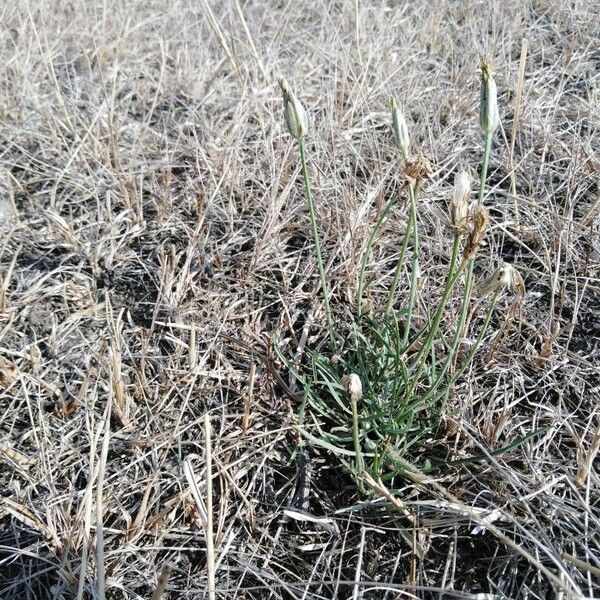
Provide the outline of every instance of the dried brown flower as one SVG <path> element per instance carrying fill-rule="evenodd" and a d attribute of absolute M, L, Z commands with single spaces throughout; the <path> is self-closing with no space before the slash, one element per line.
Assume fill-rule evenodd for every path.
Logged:
<path fill-rule="evenodd" d="M 433 171 L 429 161 L 425 156 L 420 156 L 413 159 L 406 160 L 405 175 L 410 185 L 419 184 L 422 180 L 430 179 L 433 175 Z"/>
<path fill-rule="evenodd" d="M 477 204 L 471 212 L 470 221 L 470 229 L 463 254 L 465 260 L 471 259 L 475 254 L 484 241 L 489 220 L 489 212 L 484 206 Z"/>

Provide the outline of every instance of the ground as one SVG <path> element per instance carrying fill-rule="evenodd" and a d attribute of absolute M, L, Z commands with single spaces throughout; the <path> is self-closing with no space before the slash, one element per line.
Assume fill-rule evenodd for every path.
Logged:
<path fill-rule="evenodd" d="M 600 6 L 597 1 L 407 2 L 148 0 L 20 0 L 0 6 L 0 598 L 151 598 L 162 578 L 165 598 L 205 598 L 209 572 L 221 598 L 591 598 L 600 596 L 600 419 L 600 227 L 598 185 L 600 138 Z M 419 205 L 422 254 L 417 314 L 439 293 L 450 244 L 447 214 L 454 174 L 461 167 L 479 173 L 483 139 L 478 123 L 479 65 L 488 59 L 497 81 L 501 126 L 494 137 L 486 202 L 491 214 L 490 231 L 475 263 L 476 282 L 482 281 L 502 259 L 518 267 L 528 290 L 520 303 L 505 297 L 473 366 L 452 389 L 439 427 L 427 442 L 443 462 L 431 482 L 395 481 L 393 492 L 411 519 L 382 494 L 362 492 L 326 449 L 297 444 L 300 389 L 273 351 L 275 338 L 284 351 L 308 352 L 326 339 L 326 327 L 296 147 L 285 126 L 277 76 L 285 76 L 307 110 L 309 163 L 334 310 L 341 315 L 353 310 L 360 257 L 381 207 L 392 194 L 402 195 L 403 176 L 389 124 L 388 96 L 395 95 L 406 113 L 413 151 L 427 157 L 434 168 Z M 377 307 L 406 225 L 406 205 L 400 200 L 376 241 L 369 269 L 372 305 Z M 207 412 L 210 418 L 213 535 L 206 532 Z M 517 80 L 523 37 L 528 43 L 522 89 Z M 489 517 L 490 527 L 478 527 L 465 507 Z M 449 309 L 444 322 L 451 328 L 457 312 Z M 448 490 L 461 504 L 448 500 L 437 487 Z"/>

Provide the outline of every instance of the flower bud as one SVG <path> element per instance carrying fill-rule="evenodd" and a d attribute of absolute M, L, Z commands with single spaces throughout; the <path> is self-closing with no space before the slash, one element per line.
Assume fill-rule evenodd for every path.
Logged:
<path fill-rule="evenodd" d="M 282 91 L 284 103 L 284 112 L 287 125 L 292 136 L 299 141 L 306 135 L 307 129 L 307 124 L 306 115 L 303 107 L 292 91 L 289 85 L 285 79 L 281 77 L 279 84 Z"/>
<path fill-rule="evenodd" d="M 500 123 L 497 101 L 497 88 L 491 72 L 491 67 L 488 62 L 483 62 L 481 66 L 480 110 L 480 125 L 483 131 L 487 134 L 493 133 Z"/>
<path fill-rule="evenodd" d="M 357 402 L 361 400 L 363 393 L 362 387 L 362 383 L 360 377 L 356 374 L 352 373 L 352 374 L 344 376 L 341 381 L 342 386 L 345 392 L 349 393 L 350 397 L 353 402 Z"/>
<path fill-rule="evenodd" d="M 408 158 L 408 152 L 410 143 L 407 125 L 405 118 L 398 105 L 395 99 L 390 97 L 390 103 L 392 126 L 393 131 L 395 136 L 396 142 L 405 160 Z"/>
<path fill-rule="evenodd" d="M 454 190 L 451 208 L 451 222 L 456 231 L 461 232 L 466 232 L 469 218 L 469 206 L 470 180 L 468 172 L 462 171 L 455 175 L 454 184 Z"/>

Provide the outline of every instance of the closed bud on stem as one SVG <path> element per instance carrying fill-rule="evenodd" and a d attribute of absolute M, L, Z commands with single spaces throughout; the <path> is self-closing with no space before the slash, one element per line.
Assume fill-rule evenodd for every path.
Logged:
<path fill-rule="evenodd" d="M 342 387 L 350 396 L 352 402 L 357 402 L 361 400 L 363 395 L 362 384 L 360 377 L 356 373 L 352 373 L 348 375 L 344 375 L 341 381 Z"/>
<path fill-rule="evenodd" d="M 287 126 L 292 136 L 299 141 L 303 139 L 307 132 L 307 124 L 306 115 L 303 107 L 291 89 L 287 81 L 281 77 L 279 84 L 282 91 L 284 104 L 284 112 Z"/>
<path fill-rule="evenodd" d="M 468 229 L 469 219 L 469 211 L 470 205 L 469 201 L 470 189 L 470 179 L 467 172 L 463 171 L 455 175 L 453 197 L 451 205 L 451 223 L 456 232 L 462 233 L 466 233 Z"/>
<path fill-rule="evenodd" d="M 404 159 L 408 160 L 408 152 L 410 143 L 407 124 L 404 116 L 393 96 L 390 100 L 392 127 L 396 141 Z"/>
<path fill-rule="evenodd" d="M 492 134 L 498 126 L 500 122 L 497 100 L 497 90 L 495 82 L 492 75 L 491 67 L 488 62 L 483 62 L 481 66 L 480 110 L 480 125 L 485 134 Z"/>

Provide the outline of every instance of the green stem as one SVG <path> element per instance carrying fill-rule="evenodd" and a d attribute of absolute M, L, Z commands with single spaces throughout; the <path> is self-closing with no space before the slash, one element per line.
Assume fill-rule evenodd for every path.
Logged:
<path fill-rule="evenodd" d="M 466 318 L 467 310 L 469 303 L 465 301 L 466 295 L 463 298 L 459 320 L 452 344 L 451 348 L 449 351 L 443 367 L 435 382 L 428 391 L 423 401 L 426 402 L 434 395 L 436 390 L 443 382 L 446 374 L 455 357 L 462 338 L 460 334 Z M 453 375 L 451 379 L 446 386 L 446 396 L 454 384 L 463 373 L 473 359 L 476 351 L 477 351 L 489 326 L 493 309 L 497 302 L 498 293 L 493 299 L 481 332 L 473 349 L 465 360 L 462 368 L 458 374 Z"/>
<path fill-rule="evenodd" d="M 357 400 L 351 400 L 352 414 L 352 430 L 355 453 L 355 464 L 356 474 L 359 482 L 361 482 L 362 474 L 364 470 L 364 463 L 360 445 L 359 432 L 358 411 Z"/>
<path fill-rule="evenodd" d="M 417 218 L 416 190 L 411 188 L 411 219 L 413 223 L 413 232 L 414 240 L 413 257 L 409 301 L 408 310 L 403 340 L 403 346 L 407 345 L 412 323 L 413 312 L 415 305 L 419 271 L 419 238 Z"/>
<path fill-rule="evenodd" d="M 463 304 L 461 312 L 461 317 L 458 332 L 460 338 L 464 334 L 463 330 L 465 326 L 470 302 L 473 280 L 474 259 L 470 259 L 465 282 L 465 287 L 463 297 Z M 483 160 L 479 183 L 478 200 L 479 204 L 483 205 L 490 154 L 493 136 L 493 132 L 488 132 L 485 137 L 485 143 Z"/>
<path fill-rule="evenodd" d="M 411 377 L 411 383 L 407 394 L 407 398 L 411 397 L 418 383 L 423 370 L 425 366 L 425 358 L 429 352 L 432 343 L 438 330 L 448 299 L 461 271 L 461 267 L 455 275 L 454 272 L 459 255 L 460 245 L 460 236 L 455 233 L 453 244 L 449 270 L 441 300 L 434 315 L 432 323 L 427 336 L 415 360 L 415 364 L 418 365 L 415 375 Z"/>
<path fill-rule="evenodd" d="M 379 217 L 368 238 L 366 247 L 361 259 L 361 263 L 359 272 L 359 276 L 357 296 L 357 313 L 359 320 L 362 315 L 362 309 L 363 297 L 365 290 L 365 273 L 367 261 L 370 255 L 374 240 L 382 225 L 385 218 L 394 204 L 396 199 L 392 197 L 384 207 Z"/>
<path fill-rule="evenodd" d="M 390 288 L 385 306 L 385 311 L 386 317 L 390 312 L 395 301 L 396 292 L 404 264 L 404 260 L 411 232 L 413 233 L 414 248 L 413 253 L 413 275 L 411 289 L 411 306 L 414 305 L 414 295 L 412 292 L 415 288 L 418 271 L 418 262 L 419 256 L 418 252 L 419 246 L 419 233 L 417 229 L 417 215 L 416 196 L 413 188 L 409 186 L 410 202 L 410 214 L 400 253 Z M 404 345 L 406 345 L 407 337 L 406 333 L 409 331 L 410 327 L 406 327 Z M 409 315 L 413 311 L 409 309 Z"/>
<path fill-rule="evenodd" d="M 408 246 L 408 242 L 412 231 L 413 223 L 410 217 L 408 223 L 403 239 L 400 255 L 397 262 L 394 275 L 386 303 L 385 315 L 388 315 L 392 308 L 396 291 L 398 286 L 400 275 L 401 275 Z"/>
<path fill-rule="evenodd" d="M 493 136 L 493 132 L 486 134 L 485 139 L 485 145 L 484 154 L 481 173 L 480 177 L 478 199 L 479 204 L 483 204 L 484 193 L 485 191 L 485 186 L 491 151 L 492 140 Z"/>
<path fill-rule="evenodd" d="M 479 335 L 473 347 L 464 361 L 462 366 L 452 377 L 448 385 L 449 390 L 463 374 L 472 362 L 482 342 L 489 327 L 493 314 L 493 312 L 497 303 L 501 290 L 497 290 L 493 297 L 484 322 Z"/>
<path fill-rule="evenodd" d="M 316 215 L 310 185 L 304 140 L 300 138 L 299 143 L 300 153 L 304 184 L 306 194 L 313 237 L 314 241 L 318 267 L 321 283 L 322 292 L 324 297 L 324 302 L 327 322 L 330 336 L 333 346 L 335 352 L 337 352 L 337 344 L 334 323 L 329 301 L 329 291 L 325 275 L 324 265 L 322 256 L 320 240 L 317 227 Z"/>
<path fill-rule="evenodd" d="M 456 352 L 465 333 L 465 329 L 466 325 L 471 298 L 474 276 L 474 259 L 470 259 L 466 275 L 459 321 L 454 342 L 453 355 Z"/>

